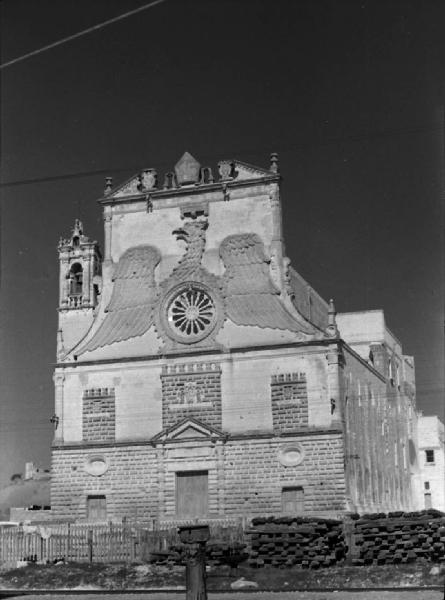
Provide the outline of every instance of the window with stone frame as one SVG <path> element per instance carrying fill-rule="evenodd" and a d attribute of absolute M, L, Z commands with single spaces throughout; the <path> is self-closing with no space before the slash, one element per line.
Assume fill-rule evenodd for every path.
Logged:
<path fill-rule="evenodd" d="M 83 399 L 82 426 L 83 440 L 87 442 L 94 442 L 115 441 L 115 388 L 89 388 L 84 391 Z"/>
<path fill-rule="evenodd" d="M 429 450 L 425 450 L 425 457 L 426 463 L 427 463 L 431 464 L 435 462 L 434 450 L 432 449 L 427 449 Z"/>
<path fill-rule="evenodd" d="M 273 422 L 274 430 L 282 432 L 288 432 L 308 427 L 308 402 L 306 373 L 285 373 L 271 376 L 271 398 Z"/>

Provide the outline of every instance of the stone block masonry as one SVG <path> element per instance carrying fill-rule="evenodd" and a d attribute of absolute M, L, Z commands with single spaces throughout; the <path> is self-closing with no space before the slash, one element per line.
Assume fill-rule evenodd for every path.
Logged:
<path fill-rule="evenodd" d="M 273 375 L 271 379 L 271 396 L 274 431 L 281 432 L 291 432 L 308 426 L 308 401 L 306 377 L 305 373 L 288 373 L 286 374 Z"/>
<path fill-rule="evenodd" d="M 341 433 L 327 433 L 284 438 L 229 440 L 225 446 L 225 489 L 224 500 L 225 514 L 229 516 L 243 514 L 249 516 L 283 514 L 282 496 L 283 490 L 295 487 L 302 488 L 304 496 L 304 507 L 302 513 L 334 511 L 341 514 L 345 509 L 345 487 L 343 463 L 344 459 L 342 437 Z M 301 457 L 296 464 L 285 465 L 280 459 L 288 451 L 292 454 L 298 449 Z"/>
<path fill-rule="evenodd" d="M 184 447 L 174 444 L 174 457 L 164 448 L 155 448 L 149 443 L 131 445 L 95 444 L 83 447 L 61 446 L 53 448 L 51 503 L 56 518 L 86 519 L 89 496 L 105 495 L 107 519 L 118 520 L 126 517 L 141 521 L 166 518 L 177 519 L 175 491 L 176 473 L 188 470 L 208 472 L 208 500 L 209 517 L 247 517 L 288 514 L 283 506 L 283 490 L 296 487 L 304 491 L 302 514 L 342 513 L 345 509 L 345 488 L 343 466 L 343 446 L 341 433 L 330 432 L 316 434 L 285 437 L 252 437 L 240 439 L 230 439 L 214 448 L 197 446 L 198 450 L 210 448 L 207 452 L 194 450 L 192 459 L 187 457 L 190 453 L 190 443 L 186 438 Z M 283 456 L 293 458 L 296 453 L 300 454 L 295 464 L 283 460 Z M 177 457 L 184 451 L 184 459 Z"/>
<path fill-rule="evenodd" d="M 136 445 L 124 447 L 85 448 L 54 448 L 52 456 L 51 511 L 57 519 L 73 519 L 80 522 L 87 518 L 87 500 L 90 495 L 104 495 L 106 500 L 107 520 L 120 520 L 124 517 L 138 521 L 148 521 L 158 516 L 158 471 L 155 450 L 149 445 Z M 103 475 L 95 476 L 88 472 L 88 463 L 91 459 L 103 461 L 107 467 Z"/>
<path fill-rule="evenodd" d="M 114 441 L 115 437 L 115 392 L 114 388 L 92 388 L 84 390 L 83 403 L 82 425 L 83 429 L 83 441 L 88 442 L 105 442 Z"/>
<path fill-rule="evenodd" d="M 162 410 L 163 428 L 169 427 L 185 418 L 195 418 L 208 425 L 220 429 L 222 424 L 221 409 L 221 367 L 215 363 L 190 363 L 164 366 L 161 376 L 162 386 Z"/>

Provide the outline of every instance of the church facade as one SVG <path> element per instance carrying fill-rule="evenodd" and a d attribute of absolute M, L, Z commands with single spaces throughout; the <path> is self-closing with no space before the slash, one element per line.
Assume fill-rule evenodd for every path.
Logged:
<path fill-rule="evenodd" d="M 186 153 L 162 179 L 155 169 L 147 169 L 116 187 L 109 178 L 101 202 L 104 216 L 104 253 L 84 234 L 82 222 L 76 221 L 71 237 L 59 242 L 60 284 L 57 360 L 55 371 L 55 434 L 52 451 L 51 506 L 56 517 L 82 520 L 180 521 L 185 519 L 287 514 L 339 515 L 349 511 L 382 511 L 416 508 L 412 483 L 417 467 L 415 431 L 415 388 L 413 359 L 403 355 L 400 344 L 386 327 L 382 311 L 337 315 L 332 301 L 328 304 L 291 266 L 284 249 L 277 155 L 273 154 L 267 170 L 232 160 L 219 162 L 215 173 Z"/>

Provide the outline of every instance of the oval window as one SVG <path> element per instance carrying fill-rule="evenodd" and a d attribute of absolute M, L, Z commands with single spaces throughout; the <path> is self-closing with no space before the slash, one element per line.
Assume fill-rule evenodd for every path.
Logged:
<path fill-rule="evenodd" d="M 108 469 L 108 464 L 106 460 L 103 456 L 93 456 L 88 458 L 86 462 L 85 467 L 86 472 L 93 476 L 100 476 L 104 474 Z"/>
<path fill-rule="evenodd" d="M 303 449 L 300 445 L 296 444 L 291 444 L 279 450 L 278 458 L 280 463 L 284 466 L 295 466 L 299 464 L 303 461 L 304 457 L 304 453 Z"/>

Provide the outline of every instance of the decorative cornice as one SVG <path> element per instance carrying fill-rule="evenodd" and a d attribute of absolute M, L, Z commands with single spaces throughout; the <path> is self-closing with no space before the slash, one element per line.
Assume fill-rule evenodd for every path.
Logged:
<path fill-rule="evenodd" d="M 287 432 L 279 435 L 275 432 L 270 431 L 258 432 L 251 432 L 232 434 L 225 433 L 221 438 L 224 437 L 226 443 L 240 441 L 259 440 L 264 439 L 273 440 L 278 442 L 284 439 L 331 435 L 342 433 L 341 428 L 331 428 L 329 429 L 308 429 L 301 431 Z M 155 446 L 162 443 L 160 439 L 155 439 L 159 434 L 153 438 L 144 440 L 131 440 L 107 442 L 89 442 L 53 443 L 52 450 L 67 450 L 94 449 L 133 446 L 139 446 L 143 447 L 150 446 L 155 450 Z M 183 438 L 176 440 L 170 440 L 180 443 L 186 443 L 192 441 L 206 441 L 208 438 L 200 437 L 195 438 Z"/>
<path fill-rule="evenodd" d="M 328 346 L 336 342 L 331 339 L 320 339 L 297 342 L 251 346 L 245 346 L 226 348 L 221 353 L 221 348 L 214 349 L 195 348 L 193 353 L 197 356 L 211 356 L 262 351 L 267 350 L 277 350 L 289 348 L 320 346 Z M 83 361 L 79 362 L 75 361 L 67 363 L 57 363 L 53 364 L 53 368 L 65 368 L 118 363 L 169 360 L 176 358 L 185 358 L 190 356 L 190 351 L 186 349 L 181 349 L 181 351 L 175 351 L 153 355 L 145 355 L 134 357 L 124 357 Z M 343 343 L 340 339 L 338 342 Z"/>
<path fill-rule="evenodd" d="M 163 189 L 156 189 L 150 190 L 150 197 L 151 201 L 161 200 L 167 198 L 181 196 L 201 195 L 208 192 L 220 191 L 224 188 L 238 188 L 255 186 L 255 185 L 281 181 L 281 176 L 278 174 L 270 173 L 261 177 L 242 180 L 229 180 L 193 186 L 185 186 L 177 188 Z M 104 196 L 96 200 L 103 205 L 114 205 L 133 202 L 138 200 L 141 201 L 146 201 L 146 192 L 127 196 L 117 197 Z"/>

